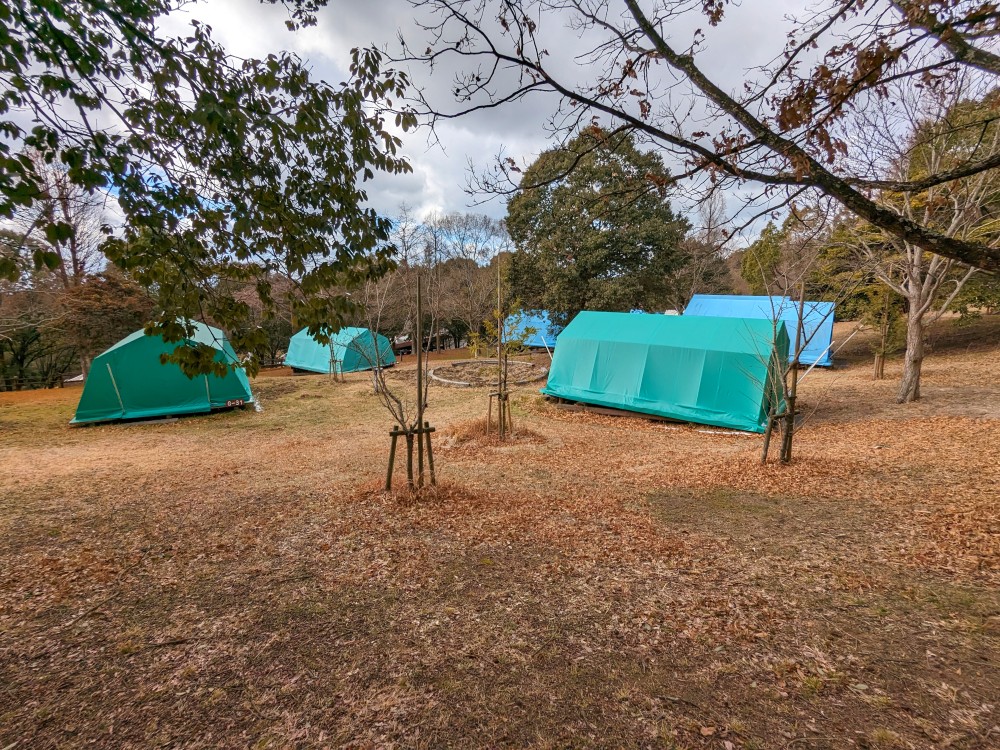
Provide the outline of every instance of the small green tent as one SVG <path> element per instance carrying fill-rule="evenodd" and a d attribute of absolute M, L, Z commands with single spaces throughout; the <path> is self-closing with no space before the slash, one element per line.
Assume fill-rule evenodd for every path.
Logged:
<path fill-rule="evenodd" d="M 194 335 L 182 342 L 167 343 L 160 336 L 147 336 L 141 329 L 123 339 L 99 355 L 93 360 L 75 416 L 71 423 L 83 423 L 157 417 L 209 412 L 213 409 L 240 406 L 254 402 L 246 373 L 241 369 L 231 369 L 225 376 L 203 375 L 189 379 L 175 363 L 161 364 L 160 354 L 170 354 L 179 346 L 203 344 L 217 349 L 216 361 L 232 364 L 238 361 L 235 352 L 222 330 L 200 323 L 194 323 Z"/>
<path fill-rule="evenodd" d="M 329 374 L 335 371 L 344 373 L 374 369 L 376 363 L 385 368 L 396 362 L 390 342 L 384 335 L 376 334 L 374 338 L 370 329 L 357 327 L 344 327 L 332 336 L 329 344 L 321 344 L 304 329 L 292 336 L 284 362 L 288 366 L 294 369 Z"/>
<path fill-rule="evenodd" d="M 756 319 L 717 318 L 596 312 L 580 312 L 561 333 L 543 393 L 569 400 L 639 412 L 679 420 L 763 433 L 770 405 L 780 394 L 781 365 L 788 357 L 788 337 L 783 323 Z"/>

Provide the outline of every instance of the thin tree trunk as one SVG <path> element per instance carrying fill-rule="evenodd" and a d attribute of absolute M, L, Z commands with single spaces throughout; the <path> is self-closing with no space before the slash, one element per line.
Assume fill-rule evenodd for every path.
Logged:
<path fill-rule="evenodd" d="M 889 294 L 886 291 L 880 329 L 880 341 L 879 348 L 875 356 L 874 371 L 874 380 L 880 380 L 884 379 L 885 360 L 887 355 L 890 326 L 890 315 L 891 315 Z"/>
<path fill-rule="evenodd" d="M 423 426 L 424 396 L 423 369 L 424 365 L 422 315 L 422 297 L 421 278 L 418 272 L 416 283 L 416 329 L 417 347 L 416 351 L 417 361 L 416 383 L 417 387 L 416 425 L 418 429 Z M 421 438 L 417 443 L 418 457 L 418 487 L 423 487 L 424 472 L 423 457 L 423 443 Z M 412 436 L 410 445 L 412 449 Z"/>
<path fill-rule="evenodd" d="M 787 417 L 781 445 L 780 457 L 781 463 L 790 463 L 792 459 L 792 451 L 797 405 L 797 388 L 801 351 L 804 346 L 804 315 L 805 291 L 803 283 L 800 289 L 800 297 L 798 307 L 798 316 L 794 346 L 794 357 L 789 372 L 789 384 L 786 409 Z"/>
<path fill-rule="evenodd" d="M 924 323 L 923 316 L 916 301 L 911 300 L 908 313 L 903 373 L 897 394 L 897 403 L 908 403 L 920 399 L 920 380 L 922 364 L 924 353 Z"/>

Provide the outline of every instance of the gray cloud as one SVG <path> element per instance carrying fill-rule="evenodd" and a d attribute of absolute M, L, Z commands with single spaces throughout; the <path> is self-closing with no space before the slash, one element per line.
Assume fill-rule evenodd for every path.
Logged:
<path fill-rule="evenodd" d="M 352 47 L 373 45 L 399 51 L 397 36 L 401 33 L 414 49 L 421 51 L 428 41 L 418 25 L 417 12 L 407 0 L 377 0 L 370 2 L 334 0 L 320 12 L 317 26 L 292 33 L 284 28 L 287 12 L 282 6 L 262 5 L 242 0 L 214 0 L 192 6 L 168 20 L 168 31 L 181 30 L 194 16 L 212 25 L 215 37 L 236 55 L 259 56 L 285 48 L 309 60 L 316 76 L 335 83 L 345 79 Z M 380 212 L 391 213 L 405 200 L 419 215 L 434 211 L 468 210 L 474 199 L 465 193 L 468 163 L 481 170 L 488 167 L 502 149 L 512 157 L 529 160 L 549 145 L 546 123 L 558 102 L 553 96 L 535 96 L 529 100 L 439 124 L 436 135 L 440 145 L 429 145 L 425 131 L 405 134 L 403 151 L 415 169 L 412 174 L 400 176 L 379 175 L 368 187 L 371 204 Z M 786 16 L 804 9 L 802 0 L 782 0 L 729 6 L 723 23 L 712 29 L 698 12 L 686 14 L 669 27 L 672 41 L 683 48 L 689 44 L 697 28 L 706 34 L 697 54 L 700 65 L 726 89 L 739 94 L 745 81 L 757 78 L 755 68 L 771 61 L 781 51 L 789 26 Z M 549 16 L 542 19 L 541 41 L 550 54 L 545 60 L 554 72 L 571 83 L 594 81 L 600 74 L 600 67 L 582 57 L 594 45 L 594 38 L 582 37 L 561 18 Z M 441 110 L 458 107 L 451 93 L 454 71 L 446 66 L 432 72 L 424 67 L 410 68 L 411 78 Z M 505 213 L 503 200 L 496 200 L 473 209 L 498 217 Z M 693 116 L 704 116 L 704 111 L 696 108 Z"/>

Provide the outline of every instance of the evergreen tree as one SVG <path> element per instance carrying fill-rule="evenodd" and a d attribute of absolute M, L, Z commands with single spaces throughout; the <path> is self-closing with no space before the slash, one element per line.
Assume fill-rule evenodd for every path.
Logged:
<path fill-rule="evenodd" d="M 668 276 L 682 261 L 680 246 L 690 225 L 674 213 L 667 198 L 668 173 L 659 154 L 641 151 L 630 134 L 610 133 L 595 127 L 582 132 L 565 147 L 543 152 L 523 175 L 521 192 L 508 203 L 507 227 L 516 248 L 511 260 L 509 276 L 512 295 L 522 300 L 528 308 L 548 309 L 556 325 L 565 325 L 580 309 L 627 311 L 632 309 L 659 310 L 666 306 L 669 294 Z"/>

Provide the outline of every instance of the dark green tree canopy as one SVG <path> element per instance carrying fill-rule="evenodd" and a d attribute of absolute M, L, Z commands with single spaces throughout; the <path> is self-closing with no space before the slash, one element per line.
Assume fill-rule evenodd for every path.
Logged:
<path fill-rule="evenodd" d="M 396 153 L 401 142 L 388 131 L 382 116 L 407 83 L 399 71 L 383 70 L 381 55 L 372 50 L 354 53 L 349 80 L 334 86 L 311 79 L 305 61 L 285 52 L 259 60 L 234 58 L 212 39 L 210 28 L 195 21 L 186 37 L 166 38 L 158 20 L 184 3 L 180 0 L 14 0 L 0 5 L 0 217 L 10 217 L 45 196 L 28 151 L 38 151 L 47 162 L 60 162 L 75 184 L 116 197 L 126 221 L 120 232 L 109 232 L 103 248 L 108 257 L 158 294 L 162 317 L 157 331 L 179 339 L 178 318 L 209 318 L 229 329 L 236 349 L 254 351 L 265 335 L 244 303 L 212 292 L 216 278 L 254 281 L 267 308 L 272 303 L 269 275 L 277 272 L 295 280 L 300 293 L 290 300 L 298 320 L 315 328 L 336 324 L 352 305 L 340 292 L 384 271 L 388 263 L 389 222 L 364 206 L 367 196 L 361 184 L 379 171 L 398 173 L 410 168 Z M 51 244 L 67 240 L 73 228 L 54 220 L 35 227 Z M 292 2 L 289 27 L 311 22 L 317 2 Z M 7 254 L 0 261 L 0 273 L 10 277 L 17 266 Z M 196 369 L 206 362 L 193 350 L 186 365 Z M 414 123 L 410 114 L 397 114 L 395 123 L 406 128 Z M 36 264 L 55 262 L 50 253 L 34 252 Z"/>
<path fill-rule="evenodd" d="M 641 151 L 630 135 L 590 128 L 573 139 L 567 147 L 545 151 L 525 172 L 522 179 L 524 190 L 508 202 L 507 228 L 517 248 L 510 263 L 511 292 L 527 306 L 549 310 L 557 323 L 563 325 L 582 309 L 622 311 L 638 308 L 655 311 L 665 306 L 668 293 L 668 275 L 682 259 L 679 247 L 690 225 L 673 213 L 665 190 L 670 178 L 659 154 Z"/>
<path fill-rule="evenodd" d="M 758 237 L 741 257 L 741 275 L 748 284 L 753 295 L 761 295 L 783 293 L 787 290 L 778 281 L 782 259 L 783 247 L 787 239 L 787 232 L 782 228 L 778 228 L 772 220 L 767 224 Z"/>

